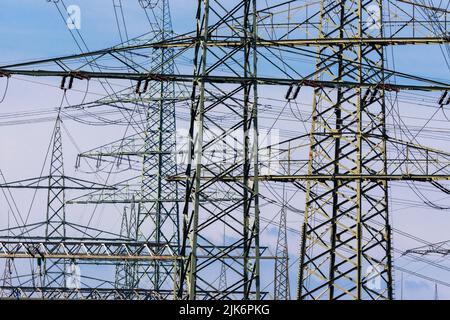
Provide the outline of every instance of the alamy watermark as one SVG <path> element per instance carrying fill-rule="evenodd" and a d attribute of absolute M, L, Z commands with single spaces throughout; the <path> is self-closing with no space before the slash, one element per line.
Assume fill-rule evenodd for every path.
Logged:
<path fill-rule="evenodd" d="M 366 27 L 370 30 L 380 30 L 382 26 L 382 16 L 380 7 L 376 5 L 369 5 L 366 10 L 368 15 L 368 16 L 366 20 Z"/>
<path fill-rule="evenodd" d="M 382 288 L 383 280 L 381 274 L 382 274 L 384 270 L 383 266 L 379 265 L 371 265 L 366 268 L 366 272 L 367 286 L 370 289 L 374 291 L 378 291 L 384 289 Z"/>
<path fill-rule="evenodd" d="M 67 26 L 70 30 L 81 29 L 81 9 L 79 6 L 75 5 L 71 5 L 67 7 L 68 18 L 67 19 Z"/>
<path fill-rule="evenodd" d="M 69 30 L 80 30 L 81 28 L 81 8 L 77 5 L 71 4 L 73 5 L 68 5 L 66 8 L 67 14 L 68 16 L 66 20 L 66 25 Z M 61 1 L 59 0 L 47 0 L 47 2 L 57 4 Z"/>
<path fill-rule="evenodd" d="M 194 134 L 193 138 L 190 138 L 189 130 L 185 129 L 177 129 L 176 140 L 176 152 L 175 156 L 177 165 L 187 165 L 189 161 L 193 161 L 193 165 L 198 164 L 200 160 L 199 155 L 201 155 L 201 165 L 207 165 L 214 164 L 220 167 L 228 167 L 239 163 L 243 163 L 245 159 L 245 145 L 244 141 L 247 141 L 248 152 L 250 159 L 257 153 L 261 165 L 260 170 L 260 174 L 266 175 L 271 174 L 276 174 L 280 167 L 280 155 L 276 147 L 280 141 L 280 135 L 279 130 L 275 129 L 269 131 L 259 130 L 258 139 L 258 147 L 254 145 L 255 138 L 252 131 L 245 137 L 244 132 L 216 128 L 203 131 L 201 148 L 198 134 Z M 199 148 L 202 149 L 200 154 Z M 193 149 L 190 148 L 193 144 Z"/>
<path fill-rule="evenodd" d="M 65 282 L 66 288 L 71 289 L 80 289 L 81 287 L 81 271 L 79 266 L 73 262 L 66 266 L 66 273 Z"/>

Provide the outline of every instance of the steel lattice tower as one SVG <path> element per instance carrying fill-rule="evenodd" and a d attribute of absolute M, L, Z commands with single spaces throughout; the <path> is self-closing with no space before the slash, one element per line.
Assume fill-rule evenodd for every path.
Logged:
<path fill-rule="evenodd" d="M 302 233 L 298 299 L 337 299 L 341 298 L 364 299 L 392 299 L 391 234 L 389 223 L 387 181 L 366 181 L 357 178 L 344 181 L 337 179 L 314 180 L 307 183 L 305 218 Z M 313 120 L 310 137 L 309 175 L 387 175 L 386 152 L 385 101 L 384 87 L 380 86 L 373 89 L 357 87 L 332 89 L 319 87 L 314 89 Z M 358 45 L 319 46 L 315 80 L 344 81 L 385 83 L 384 72 L 384 47 L 380 45 L 368 45 L 363 43 Z M 368 38 L 383 38 L 383 20 L 373 23 L 366 23 L 372 16 L 367 10 L 376 6 L 382 12 L 382 0 L 345 0 L 338 2 L 321 0 L 319 39 Z M 369 286 L 371 277 L 380 276 L 383 282 L 377 289 Z M 326 54 L 327 58 L 322 58 L 322 54 Z"/>
<path fill-rule="evenodd" d="M 279 227 L 276 248 L 276 253 L 274 283 L 274 300 L 290 300 L 289 266 L 289 253 L 288 249 L 287 226 L 287 211 L 286 204 L 287 198 L 285 187 L 283 184 L 282 195 L 283 199 L 282 207 L 280 211 Z"/>
<path fill-rule="evenodd" d="M 132 261 L 124 261 L 116 264 L 115 285 L 116 289 L 123 289 L 130 290 L 136 287 L 136 270 L 136 262 Z M 136 204 L 132 201 L 129 208 L 125 207 L 124 206 L 124 210 L 121 225 L 121 235 L 126 238 L 131 239 L 135 238 L 137 230 L 137 225 Z"/>
<path fill-rule="evenodd" d="M 159 1 L 162 27 L 155 42 L 139 42 L 87 53 L 2 66 L 0 75 L 13 75 L 69 78 L 84 81 L 88 79 L 112 79 L 126 83 L 135 81 L 136 91 L 114 101 L 134 103 L 145 101 L 145 129 L 137 134 L 142 144 L 135 148 L 134 135 L 84 155 L 93 158 L 136 156 L 142 170 L 138 188 L 128 193 L 102 185 L 84 184 L 82 190 L 93 189 L 102 192 L 101 197 L 82 198 L 79 203 L 129 203 L 135 219 L 124 214 L 123 238 L 104 243 L 91 238 L 80 248 L 80 239 L 69 239 L 57 245 L 48 238 L 39 243 L 42 256 L 52 260 L 64 255 L 67 259 L 117 260 L 116 288 L 85 288 L 76 292 L 68 291 L 67 296 L 114 298 L 172 298 L 175 290 L 179 299 L 261 299 L 266 295 L 261 290 L 261 260 L 267 257 L 260 243 L 260 202 L 264 201 L 261 181 L 290 184 L 306 194 L 306 205 L 302 227 L 298 291 L 298 299 L 393 299 L 391 240 L 388 188 L 390 181 L 433 182 L 448 179 L 448 153 L 391 137 L 386 129 L 386 100 L 388 95 L 404 90 L 444 93 L 442 100 L 450 89 L 450 84 L 388 69 L 385 65 L 387 45 L 449 44 L 446 16 L 423 23 L 413 15 L 412 20 L 420 26 L 421 37 L 408 21 L 389 17 L 389 31 L 385 29 L 384 0 L 321 0 L 306 14 L 300 5 L 296 10 L 302 14 L 287 22 L 284 13 L 290 13 L 292 1 L 275 0 L 269 4 L 255 0 L 237 0 L 224 3 L 217 0 L 197 0 L 196 30 L 179 36 L 173 35 L 169 21 L 168 1 Z M 260 169 L 268 165 L 259 156 L 259 111 L 264 109 L 260 92 L 275 88 L 288 89 L 285 100 L 296 100 L 302 87 L 313 92 L 312 123 L 309 134 L 309 147 L 288 165 L 294 167 L 292 171 L 266 174 Z M 189 151 L 184 175 L 178 174 L 171 152 L 175 149 L 175 85 L 192 85 L 189 112 Z M 35 259 L 28 251 L 36 247 L 34 239 L 24 239 L 18 250 L 16 241 L 0 239 L 3 247 L 2 258 Z M 193 63 L 192 74 L 175 71 L 172 63 L 175 57 L 185 54 Z M 45 286 L 40 288 L 22 288 L 23 292 L 43 292 L 43 296 L 57 297 L 60 289 Z M 148 55 L 151 50 L 153 65 L 148 68 L 123 59 Z M 178 225 L 177 184 L 183 186 L 182 226 Z M 445 30 L 431 32 L 428 23 L 445 23 Z M 110 61 L 105 70 L 94 70 L 95 60 Z M 6 185 L 10 187 L 24 187 L 23 180 Z M 399 1 L 415 14 L 410 1 Z M 129 272 L 131 280 L 122 280 L 121 271 Z M 304 160 L 306 154 L 307 170 L 295 164 Z M 217 154 L 219 146 L 233 153 Z M 227 233 L 223 238 L 218 232 L 225 226 Z M 273 28 L 281 28 L 284 32 L 271 32 Z M 277 50 L 283 51 L 286 56 L 277 55 Z"/>
<path fill-rule="evenodd" d="M 61 129 L 61 108 L 59 108 L 52 136 L 52 147 L 50 163 L 50 169 L 48 179 L 48 192 L 45 237 L 46 240 L 57 239 L 64 241 L 66 237 L 65 194 L 65 179 L 64 172 L 63 149 Z M 65 287 L 66 260 L 62 259 L 59 260 L 43 261 L 44 267 L 44 285 L 58 287 Z"/>
<path fill-rule="evenodd" d="M 260 299 L 259 261 L 260 257 L 259 238 L 259 224 L 258 183 L 257 179 L 250 180 L 250 176 L 258 177 L 257 90 L 257 54 L 256 50 L 257 26 L 256 0 L 247 0 L 232 4 L 232 9 L 219 17 L 217 13 L 223 10 L 218 3 L 199 0 L 197 10 L 197 25 L 194 54 L 194 73 L 190 122 L 190 157 L 186 171 L 186 198 L 183 211 L 183 230 L 182 255 L 189 256 L 182 268 L 179 296 L 191 299 L 220 299 L 224 298 L 245 299 Z M 204 79 L 220 72 L 220 66 L 234 61 L 242 61 L 232 71 L 249 81 L 244 83 L 234 84 L 229 88 L 220 88 L 215 84 Z M 233 110 L 231 104 L 240 94 L 244 97 L 236 121 L 228 128 L 224 128 L 213 120 L 213 113 L 223 108 Z M 242 46 L 230 50 L 224 47 L 208 48 L 208 42 L 211 34 L 228 39 L 242 39 Z M 224 144 L 240 154 L 239 160 L 229 162 L 214 157 L 216 144 Z M 237 239 L 222 246 L 208 235 L 225 223 L 231 231 L 227 236 Z M 218 291 L 218 286 L 211 282 L 210 276 L 221 269 L 224 263 L 229 266 L 227 275 L 227 288 Z M 230 190 L 225 201 L 208 200 L 209 194 L 222 189 Z M 225 182 L 221 179 L 227 175 L 243 175 L 242 181 L 234 182 Z M 225 141 L 227 135 L 236 137 L 238 145 L 234 146 Z M 226 20 L 234 20 L 239 27 L 232 29 Z M 203 180 L 201 175 L 212 175 L 211 179 Z M 219 90 L 219 95 L 213 95 L 213 90 Z M 207 102 L 205 98 L 207 94 L 212 95 Z"/>
<path fill-rule="evenodd" d="M 140 145 L 134 140 L 143 138 L 143 149 L 135 150 L 126 150 L 128 156 L 139 156 L 142 160 L 142 165 L 140 181 L 140 188 L 137 192 L 136 197 L 132 202 L 136 202 L 136 224 L 132 238 L 136 241 L 147 241 L 167 247 L 174 255 L 178 254 L 180 245 L 179 226 L 178 191 L 176 182 L 167 181 L 167 177 L 178 174 L 175 159 L 176 128 L 175 121 L 175 83 L 171 81 L 152 81 L 148 79 L 138 82 L 135 92 L 135 102 L 150 101 L 145 108 L 145 129 L 139 136 L 131 139 L 130 143 L 134 145 Z M 136 287 L 160 290 L 173 291 L 176 277 L 176 264 L 172 261 L 154 261 L 148 262 L 128 263 L 125 270 L 118 270 L 117 275 L 124 273 L 131 275 L 135 274 L 135 279 L 131 281 Z M 140 3 L 144 9 L 150 9 L 152 13 L 152 42 L 162 42 L 173 37 L 169 0 L 161 0 L 159 1 L 149 1 Z M 174 50 L 170 48 L 151 48 L 151 68 L 150 73 L 169 74 L 174 74 Z M 120 158 L 127 147 L 120 142 L 114 152 L 106 156 Z M 119 276 L 116 280 L 116 287 L 121 287 L 121 281 Z M 101 151 L 95 154 L 101 157 L 105 155 Z"/>
<path fill-rule="evenodd" d="M 158 97 L 159 100 L 149 105 L 147 111 L 147 123 L 145 132 L 142 177 L 142 184 L 138 214 L 137 239 L 168 245 L 176 255 L 179 251 L 179 219 L 178 202 L 173 200 L 178 199 L 177 184 L 173 182 L 168 182 L 165 178 L 177 174 L 174 152 L 175 148 L 175 86 L 174 82 L 162 82 L 151 82 L 149 97 Z M 142 266 L 139 271 L 139 281 L 143 281 L 145 277 L 150 277 L 151 288 L 157 290 L 163 287 L 170 290 L 174 288 L 175 274 L 174 262 L 154 261 L 150 267 Z M 156 14 L 157 35 L 153 41 L 162 42 L 173 37 L 170 9 L 168 0 L 158 1 L 153 10 Z M 174 49 L 161 48 L 163 49 L 152 49 L 153 72 L 164 74 L 174 74 Z"/>

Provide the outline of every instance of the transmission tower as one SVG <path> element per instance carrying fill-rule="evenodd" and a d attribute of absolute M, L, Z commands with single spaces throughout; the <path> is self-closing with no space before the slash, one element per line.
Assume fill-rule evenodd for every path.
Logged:
<path fill-rule="evenodd" d="M 65 190 L 65 183 L 62 139 L 61 130 L 61 108 L 59 108 L 52 136 L 52 147 L 50 163 L 50 170 L 48 178 L 48 198 L 46 219 L 45 240 L 58 239 L 63 242 L 66 237 Z M 65 287 L 66 283 L 65 284 L 66 261 L 62 259 L 48 262 L 44 260 L 44 285 L 61 287 Z"/>
<path fill-rule="evenodd" d="M 435 283 L 434 290 L 434 300 L 439 300 L 438 287 L 437 283 Z"/>
<path fill-rule="evenodd" d="M 315 79 L 342 83 L 353 80 L 356 86 L 333 89 L 320 87 L 314 88 L 313 121 L 310 137 L 310 153 L 308 175 L 321 176 L 325 179 L 311 179 L 307 184 L 305 217 L 302 232 L 298 295 L 298 299 L 393 299 L 391 231 L 388 203 L 388 181 L 394 177 L 388 171 L 387 152 L 388 136 L 386 132 L 386 88 L 385 47 L 396 44 L 394 36 L 386 38 L 383 1 L 379 0 L 356 1 L 350 0 L 336 2 L 323 0 L 319 13 L 319 39 L 334 39 L 337 45 L 318 46 Z M 413 44 L 423 42 L 413 36 L 408 39 Z M 346 39 L 362 39 L 358 44 L 350 44 Z M 375 44 L 368 43 L 372 39 L 386 39 Z M 375 278 L 379 281 L 375 286 L 371 280 Z M 348 176 L 343 180 L 336 176 Z M 381 180 L 375 177 L 387 176 Z"/>
<path fill-rule="evenodd" d="M 141 199 L 138 212 L 138 230 L 137 239 L 168 245 L 175 254 L 179 254 L 179 214 L 177 201 L 166 201 L 170 199 L 178 199 L 177 184 L 166 180 L 166 177 L 178 174 L 174 157 L 176 128 L 175 123 L 175 82 L 162 82 L 152 82 L 150 86 L 149 97 L 159 97 L 159 101 L 150 104 L 147 109 L 147 122 L 144 141 L 144 149 L 142 177 Z M 143 266 L 139 272 L 140 281 L 144 281 L 143 277 L 150 275 L 151 287 L 156 290 L 162 288 L 173 289 L 175 278 L 175 267 L 173 262 L 156 261 L 149 267 Z M 173 37 L 173 32 L 169 4 L 168 0 L 154 1 L 153 11 L 156 16 L 156 33 L 155 42 L 163 42 Z M 174 74 L 174 52 L 172 48 L 152 49 L 153 72 L 164 74 Z"/>
<path fill-rule="evenodd" d="M 84 154 L 87 158 L 133 156 L 143 160 L 140 189 L 124 194 L 118 185 L 108 196 L 78 200 L 93 203 L 137 203 L 137 234 L 125 243 L 130 252 L 138 252 L 141 247 L 153 247 L 152 254 L 144 257 L 124 254 L 123 243 L 113 241 L 107 245 L 116 259 L 136 261 L 138 289 L 107 289 L 100 293 L 102 297 L 119 296 L 157 298 L 174 297 L 168 283 L 175 286 L 177 298 L 194 299 L 262 299 L 267 294 L 261 290 L 261 264 L 263 259 L 272 259 L 260 239 L 262 183 L 283 182 L 305 192 L 306 203 L 302 228 L 298 288 L 298 299 L 393 299 L 392 258 L 392 235 L 389 211 L 389 181 L 431 182 L 440 186 L 438 180 L 450 180 L 447 168 L 450 157 L 448 153 L 391 137 L 386 128 L 387 96 L 403 90 L 444 93 L 450 90 L 450 84 L 388 69 L 386 65 L 386 47 L 397 45 L 436 45 L 449 43 L 446 13 L 434 20 L 424 21 L 415 16 L 415 5 L 408 1 L 389 0 L 405 9 L 408 20 L 386 14 L 385 0 L 324 0 L 308 5 L 308 13 L 298 1 L 274 1 L 268 4 L 254 0 L 226 1 L 198 0 L 195 31 L 178 36 L 161 32 L 156 41 L 122 45 L 97 51 L 0 67 L 1 74 L 52 77 L 68 77 L 82 81 L 89 79 L 116 79 L 136 82 L 135 93 L 152 102 L 145 109 L 145 130 L 142 143 L 135 147 L 132 136 Z M 274 87 L 286 91 L 285 100 L 294 101 L 306 90 L 312 90 L 313 100 L 306 170 L 292 160 L 293 172 L 263 173 L 268 164 L 260 159 L 259 128 L 260 97 L 261 87 L 272 93 Z M 188 153 L 183 174 L 178 173 L 170 154 L 174 149 L 174 134 L 175 84 L 191 84 Z M 128 72 L 94 71 L 79 60 L 95 61 L 105 56 L 111 58 L 117 71 L 125 68 Z M 175 72 L 172 61 L 184 52 L 193 62 L 193 75 Z M 131 63 L 122 57 L 138 56 L 151 49 L 156 63 L 147 69 Z M 178 231 L 177 184 L 183 186 L 182 225 Z M 294 4 L 298 4 L 299 16 L 287 19 L 283 14 L 292 10 Z M 167 17 L 166 1 L 159 1 L 165 22 L 169 21 Z M 225 224 L 227 232 L 226 240 L 215 235 Z M 302 65 L 302 58 L 315 59 L 314 67 Z M 78 293 L 89 298 L 94 290 L 86 288 Z M 83 259 L 76 249 L 66 256 Z M 90 258 L 105 259 L 96 250 Z M 225 146 L 228 152 L 218 153 L 218 145 Z M 446 26 L 442 29 L 430 28 L 431 23 Z M 66 246 L 76 246 L 76 240 L 64 242 Z M 279 27 L 284 32 L 266 32 Z M 163 24 L 162 30 L 171 30 L 171 26 Z"/>
<path fill-rule="evenodd" d="M 116 102 L 128 100 L 128 102 L 140 104 L 144 108 L 145 122 L 143 131 L 134 136 L 110 144 L 80 155 L 81 157 L 103 159 L 114 157 L 119 162 L 125 154 L 129 157 L 140 157 L 142 165 L 141 169 L 140 186 L 133 197 L 132 203 L 136 202 L 136 225 L 134 229 L 134 234 L 128 234 L 127 230 L 123 236 L 142 242 L 150 242 L 168 247 L 172 254 L 178 255 L 180 245 L 179 226 L 178 191 L 177 183 L 167 181 L 166 177 L 176 175 L 177 171 L 175 159 L 175 137 L 176 133 L 175 118 L 175 83 L 171 81 L 152 81 L 145 79 L 139 81 L 136 85 L 133 96 L 129 98 L 123 97 L 112 97 Z M 172 261 L 155 261 L 149 262 L 139 262 L 117 267 L 121 269 L 125 267 L 129 271 L 119 270 L 115 274 L 119 275 L 124 272 L 135 278 L 130 282 L 141 288 L 148 288 L 158 291 L 162 290 L 173 291 L 176 277 L 176 264 Z M 143 9 L 149 11 L 151 19 L 151 42 L 162 42 L 173 37 L 173 32 L 169 2 L 168 0 L 158 1 L 138 1 Z M 174 50 L 170 48 L 151 48 L 151 73 L 168 74 L 174 74 Z M 128 40 L 125 23 L 121 22 L 119 28 L 122 40 Z M 115 200 L 116 203 L 130 203 L 130 194 L 119 194 L 120 200 Z M 102 193 L 97 200 L 97 204 L 106 203 L 110 200 Z M 114 1 L 114 8 L 120 12 L 124 12 L 121 1 Z M 116 287 L 120 287 L 123 279 L 120 275 L 116 280 Z"/>
<path fill-rule="evenodd" d="M 357 299 L 376 298 L 392 299 L 391 232 L 388 211 L 387 180 L 363 180 L 357 178 L 344 181 L 337 179 L 307 181 L 305 220 L 302 231 L 302 242 L 298 297 L 302 299 L 328 298 L 333 299 L 345 297 Z M 373 89 L 357 86 L 353 88 L 318 88 L 314 89 L 313 122 L 311 130 L 310 155 L 308 173 L 312 175 L 387 175 L 387 167 L 385 115 L 386 111 L 385 90 L 382 86 Z M 335 82 L 341 82 L 351 79 L 360 84 L 370 82 L 382 84 L 386 83 L 384 69 L 384 46 L 370 44 L 362 43 L 351 47 L 344 43 L 337 46 L 317 47 L 319 57 L 316 66 L 315 80 L 325 79 Z M 383 21 L 381 15 L 371 25 L 366 22 L 375 6 L 380 14 L 383 9 L 381 1 L 342 1 L 338 2 L 321 0 L 319 38 L 342 40 L 346 37 L 359 39 L 384 38 Z M 369 278 L 374 271 L 382 280 L 381 288 L 368 288 Z M 337 58 L 330 62 L 329 55 Z M 353 282 L 350 288 L 347 281 Z M 323 222 L 317 224 L 318 219 Z"/>
<path fill-rule="evenodd" d="M 115 283 L 115 287 L 118 289 L 124 289 L 131 290 L 137 287 L 136 280 L 137 279 L 136 274 L 136 262 L 132 261 L 124 261 L 117 264 L 116 268 Z M 128 211 L 126 206 L 124 209 L 121 225 L 121 230 L 120 235 L 128 239 L 135 239 L 137 230 L 137 225 L 136 204 L 132 201 Z"/>
<path fill-rule="evenodd" d="M 250 180 L 250 176 L 258 177 L 257 90 L 257 14 L 256 0 L 235 2 L 232 11 L 224 12 L 222 17 L 217 13 L 224 10 L 220 5 L 209 1 L 199 1 L 197 11 L 197 28 L 194 40 L 195 45 L 192 101 L 189 133 L 191 156 L 187 165 L 186 174 L 183 237 L 181 254 L 188 256 L 181 272 L 180 289 L 186 289 L 186 299 L 211 298 L 260 299 L 260 267 L 258 179 Z M 241 61 L 232 71 L 244 79 L 249 79 L 244 83 L 232 84 L 230 89 L 220 88 L 206 78 L 218 72 L 218 68 L 232 61 Z M 237 115 L 236 122 L 227 130 L 212 120 L 212 114 L 220 108 L 233 108 L 228 104 L 239 95 L 243 95 L 242 107 Z M 237 146 L 228 146 L 240 153 L 239 161 L 231 162 L 217 163 L 213 151 L 215 143 L 228 143 L 224 140 L 226 135 L 242 137 Z M 225 290 L 220 291 L 208 282 L 208 274 L 221 265 L 221 261 L 233 266 L 233 274 L 227 274 L 228 286 Z M 227 235 L 238 240 L 222 247 L 207 235 L 222 223 L 226 223 L 234 233 Z M 208 48 L 211 34 L 228 39 L 243 39 L 242 46 L 235 50 L 224 49 L 219 46 L 214 49 Z M 223 188 L 237 194 L 236 200 L 227 200 L 223 202 L 201 201 L 209 191 Z M 242 175 L 243 179 L 237 182 L 225 182 L 221 179 L 226 175 Z M 222 94 L 206 104 L 205 95 L 213 90 L 217 90 Z M 239 28 L 233 29 L 227 24 L 231 19 Z M 210 174 L 212 179 L 202 180 L 204 174 Z M 209 254 L 204 258 L 200 256 L 201 251 Z M 180 290 L 179 297 L 185 297 L 184 292 Z M 209 214 L 215 211 L 219 213 Z"/>
<path fill-rule="evenodd" d="M 286 198 L 287 196 L 285 188 L 287 187 L 283 183 L 282 192 L 282 207 L 280 213 L 279 227 L 276 248 L 275 272 L 274 281 L 274 300 L 290 300 L 289 266 L 289 253 L 288 249 L 287 226 L 287 200 Z"/>
<path fill-rule="evenodd" d="M 227 267 L 225 262 L 222 262 L 219 279 L 219 288 L 218 286 L 219 291 L 227 290 L 226 289 L 228 285 L 227 282 Z M 226 225 L 224 222 L 223 235 L 223 245 L 227 244 L 226 243 Z"/>
<path fill-rule="evenodd" d="M 4 268 L 2 286 L 5 287 L 12 287 L 13 284 L 12 279 L 14 273 L 13 268 L 14 270 L 14 264 L 12 259 L 11 258 L 7 258 L 9 259 L 6 259 Z M 8 218 L 7 216 L 8 222 L 8 229 L 9 227 L 10 213 L 8 210 Z M 9 232 L 8 235 L 9 237 Z"/>

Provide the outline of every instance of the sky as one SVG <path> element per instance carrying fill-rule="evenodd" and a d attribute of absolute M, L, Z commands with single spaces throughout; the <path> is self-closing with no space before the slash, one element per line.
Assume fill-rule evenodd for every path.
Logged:
<path fill-rule="evenodd" d="M 80 51 L 54 4 L 45 0 L 2 0 L 0 4 L 0 65 L 76 53 Z M 53 125 L 52 121 L 8 126 L 0 121 L 0 147 L 3 151 L 0 155 L 0 167 L 7 180 L 38 176 L 42 168 Z M 15 76 L 10 82 L 5 100 L 0 106 L 0 117 L 12 112 L 54 109 L 60 105 L 62 97 L 58 79 L 33 79 Z M 81 32 L 88 48 L 92 50 L 110 47 L 120 42 L 111 0 L 65 0 L 66 4 L 78 5 L 81 9 Z M 394 204 L 391 213 L 394 227 L 417 236 L 431 242 L 436 242 L 450 239 L 448 228 L 450 221 L 447 211 L 413 207 L 409 208 L 404 203 L 398 206 Z M 404 46 L 388 54 L 395 57 L 395 64 L 390 61 L 390 66 L 402 71 L 449 81 L 448 70 L 445 66 L 438 47 L 416 47 Z M 76 174 L 74 167 L 77 154 L 82 150 L 88 150 L 118 137 L 116 127 L 101 128 L 88 126 L 66 120 L 64 144 L 66 172 Z M 196 1 L 171 0 L 171 8 L 174 31 L 181 33 L 195 29 L 195 12 Z M 432 299 L 434 295 L 434 283 L 408 274 L 403 274 L 403 299 Z M 130 0 L 123 1 L 129 36 L 138 36 L 149 31 L 148 23 L 142 9 Z M 450 282 L 450 272 L 415 262 L 409 262 L 403 257 L 397 256 L 394 262 L 415 271 Z M 401 115 L 408 124 L 422 126 L 434 111 L 403 103 L 401 107 Z M 395 183 L 391 190 L 391 197 L 414 201 L 421 201 L 406 188 Z M 75 88 L 81 92 L 69 92 L 67 98 L 72 104 L 81 101 L 86 86 L 82 83 L 75 83 Z M 399 236 L 394 239 L 394 245 L 402 251 L 420 244 Z M 449 138 L 448 123 L 439 113 L 430 126 L 444 128 L 443 135 Z M 298 234 L 289 234 L 289 244 L 293 261 L 298 255 Z M 99 213 L 96 218 L 100 221 L 107 218 L 119 223 L 121 211 Z M 448 145 L 443 145 L 442 140 L 425 139 L 427 145 L 448 151 Z M 402 274 L 395 272 L 396 298 L 400 298 Z M 291 214 L 288 218 L 290 227 L 298 230 L 300 221 L 298 216 Z M 439 286 L 439 298 L 450 299 L 450 288 Z M 26 196 L 17 196 L 24 211 L 29 205 L 30 193 Z M 449 204 L 448 198 L 430 192 L 431 199 L 442 199 L 439 204 Z M 297 268 L 293 266 L 291 274 L 291 287 L 295 288 Z M 435 257 L 431 259 L 449 268 L 448 259 Z M 41 200 L 32 210 L 45 210 Z M 305 106 L 302 112 L 309 112 L 310 100 L 305 100 Z M 287 131 L 294 131 L 298 128 L 296 124 L 283 128 Z M 5 79 L 0 78 L 0 93 L 6 85 Z M 275 96 L 283 95 L 284 91 L 270 92 Z M 269 232 L 275 240 L 276 228 Z M 0 222 L 5 223 L 4 215 Z M 94 86 L 90 90 L 100 89 Z M 74 138 L 74 144 L 68 133 Z"/>

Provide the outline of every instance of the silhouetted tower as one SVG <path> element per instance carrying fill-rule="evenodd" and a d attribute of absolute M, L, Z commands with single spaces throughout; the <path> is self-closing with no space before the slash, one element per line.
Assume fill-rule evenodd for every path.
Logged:
<path fill-rule="evenodd" d="M 60 106 L 56 119 L 51 142 L 52 144 L 49 175 L 48 180 L 48 190 L 45 239 L 52 240 L 64 241 L 66 237 L 65 197 L 65 183 L 62 140 L 61 129 L 61 108 Z M 62 259 L 57 260 L 43 261 L 44 269 L 44 282 L 46 286 L 65 287 L 65 283 L 66 261 Z"/>
<path fill-rule="evenodd" d="M 290 300 L 289 266 L 288 249 L 287 226 L 287 201 L 286 186 L 287 185 L 283 184 L 282 191 L 282 207 L 280 212 L 280 216 L 278 234 L 276 248 L 275 272 L 274 281 L 274 300 Z"/>
<path fill-rule="evenodd" d="M 115 285 L 117 289 L 124 289 L 128 290 L 136 288 L 136 279 L 137 263 L 134 261 L 122 261 L 117 263 L 116 270 L 115 281 Z M 124 208 L 121 225 L 121 236 L 128 241 L 132 241 L 136 236 L 137 224 L 136 205 L 133 198 L 129 208 L 125 207 Z"/>
<path fill-rule="evenodd" d="M 175 156 L 176 143 L 175 138 L 176 133 L 175 116 L 175 83 L 171 81 L 150 81 L 148 97 L 157 99 L 148 105 L 146 112 L 146 126 L 144 136 L 144 149 L 140 196 L 137 223 L 137 241 L 150 241 L 170 248 L 176 255 L 179 251 L 179 216 L 177 183 L 167 181 L 166 177 L 177 175 Z M 148 281 L 151 289 L 173 290 L 174 286 L 176 268 L 173 261 L 155 261 L 149 264 L 140 264 L 138 271 L 138 281 L 146 287 Z M 148 1 L 154 15 L 154 42 L 165 41 L 173 36 L 170 8 L 168 0 Z M 174 74 L 174 50 L 170 48 L 153 48 L 152 53 L 152 72 L 163 74 Z"/>

